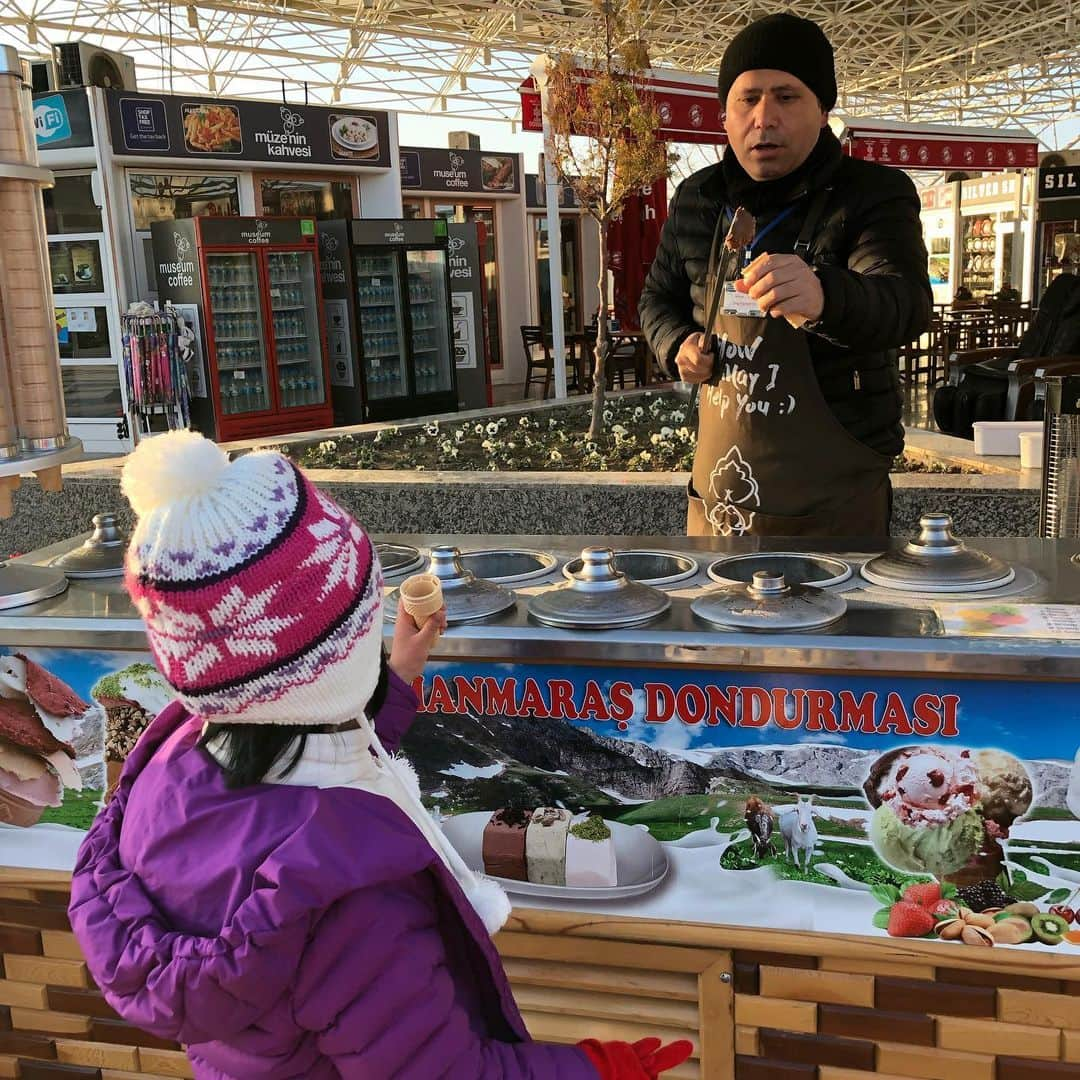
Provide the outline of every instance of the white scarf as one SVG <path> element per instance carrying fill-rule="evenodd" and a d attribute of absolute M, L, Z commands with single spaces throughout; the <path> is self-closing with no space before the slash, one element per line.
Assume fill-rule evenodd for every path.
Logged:
<path fill-rule="evenodd" d="M 345 787 L 360 789 L 390 800 L 414 823 L 457 881 L 489 932 L 494 935 L 505 923 L 512 907 L 499 883 L 471 871 L 422 803 L 417 775 L 411 763 L 401 755 L 390 756 L 365 717 L 360 717 L 360 728 L 329 734 L 308 734 L 301 757 L 295 768 L 284 777 L 279 774 L 289 758 L 266 774 L 265 783 L 322 788 Z M 225 759 L 221 733 L 207 744 L 207 749 L 219 764 Z"/>

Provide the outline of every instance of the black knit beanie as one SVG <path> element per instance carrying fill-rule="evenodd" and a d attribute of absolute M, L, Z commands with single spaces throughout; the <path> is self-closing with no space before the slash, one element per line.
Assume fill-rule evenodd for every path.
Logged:
<path fill-rule="evenodd" d="M 746 71 L 764 69 L 781 70 L 794 75 L 815 93 L 825 111 L 832 109 L 837 97 L 833 49 L 823 31 L 816 23 L 789 13 L 779 13 L 764 17 L 748 25 L 733 38 L 723 56 L 719 70 L 718 85 L 721 107 L 725 105 L 730 88 L 737 78 Z"/>

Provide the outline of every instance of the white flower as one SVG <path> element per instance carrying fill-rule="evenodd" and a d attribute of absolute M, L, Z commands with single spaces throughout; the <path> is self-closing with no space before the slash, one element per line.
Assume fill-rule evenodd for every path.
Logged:
<path fill-rule="evenodd" d="M 397 437 L 400 433 L 400 428 L 397 426 L 393 426 L 388 430 L 388 434 L 393 437 Z"/>
<path fill-rule="evenodd" d="M 633 410 L 633 417 L 635 420 L 639 420 L 643 418 L 645 414 L 645 409 L 639 406 Z"/>
<path fill-rule="evenodd" d="M 627 434 L 627 430 L 622 424 L 617 424 L 612 427 L 612 432 L 617 441 L 623 438 Z"/>
<path fill-rule="evenodd" d="M 496 448 L 494 443 L 490 439 L 485 439 L 481 444 L 481 448 L 488 453 L 492 453 Z"/>
<path fill-rule="evenodd" d="M 380 430 L 375 433 L 373 440 L 373 444 L 378 444 L 382 442 L 383 436 L 383 432 Z"/>
<path fill-rule="evenodd" d="M 453 448 L 453 444 L 448 440 L 444 440 L 440 445 L 440 449 L 442 453 L 447 454 L 451 452 Z"/>
<path fill-rule="evenodd" d="M 662 438 L 666 439 L 671 438 L 674 433 L 673 428 L 666 426 L 661 428 L 660 434 Z"/>
<path fill-rule="evenodd" d="M 451 458 L 455 459 L 459 456 L 459 452 L 456 447 L 452 447 L 449 453 Z"/>
<path fill-rule="evenodd" d="M 323 600 L 344 581 L 350 589 L 355 589 L 358 582 L 359 568 L 358 551 L 364 535 L 358 524 L 347 514 L 328 499 L 319 494 L 320 506 L 325 516 L 308 529 L 318 543 L 312 554 L 301 565 L 301 569 L 323 563 L 327 568 L 326 578 L 318 599 Z"/>
<path fill-rule="evenodd" d="M 418 464 L 414 466 L 414 471 L 425 471 L 426 467 L 422 464 Z"/>
<path fill-rule="evenodd" d="M 454 436 L 455 442 L 461 442 L 465 437 L 466 433 L 465 429 L 460 427 L 454 431 Z"/>
<path fill-rule="evenodd" d="M 655 433 L 651 435 L 650 440 L 652 445 L 657 446 L 663 441 L 661 435 Z"/>
<path fill-rule="evenodd" d="M 476 423 L 474 427 L 474 432 L 476 435 L 480 435 L 484 434 L 484 425 L 480 423 Z"/>
<path fill-rule="evenodd" d="M 336 451 L 338 445 L 336 441 L 332 440 L 327 440 L 320 443 L 318 447 L 319 451 L 329 453 Z"/>
<path fill-rule="evenodd" d="M 520 427 L 524 428 L 528 428 L 530 426 L 530 422 L 529 417 L 524 415 L 520 417 L 518 422 Z"/>
<path fill-rule="evenodd" d="M 562 461 L 562 457 L 561 453 L 557 450 L 553 449 L 550 453 L 550 460 L 554 463 L 558 463 Z"/>
<path fill-rule="evenodd" d="M 558 421 L 554 418 L 549 418 L 548 425 L 549 429 L 555 429 L 558 425 Z"/>
<path fill-rule="evenodd" d="M 417 443 L 420 445 L 425 445 L 427 441 L 427 437 L 425 435 L 421 435 L 417 437 Z"/>
<path fill-rule="evenodd" d="M 506 417 L 502 417 L 498 420 L 497 424 L 499 428 L 503 428 L 507 427 L 509 422 Z"/>
<path fill-rule="evenodd" d="M 681 423 L 685 420 L 686 416 L 685 412 L 682 410 L 674 410 L 670 415 L 671 420 L 676 423 Z"/>
<path fill-rule="evenodd" d="M 645 463 L 651 462 L 653 456 L 647 451 L 642 451 L 639 456 L 641 461 Z"/>
<path fill-rule="evenodd" d="M 609 409 L 605 409 L 603 412 L 603 420 L 608 423 L 610 423 L 614 416 L 613 412 Z"/>
<path fill-rule="evenodd" d="M 438 436 L 440 429 L 438 421 L 434 421 L 424 426 L 424 433 L 432 437 Z"/>
<path fill-rule="evenodd" d="M 495 422 L 489 422 L 486 426 L 486 433 L 490 436 L 496 436 L 499 432 L 499 425 Z"/>

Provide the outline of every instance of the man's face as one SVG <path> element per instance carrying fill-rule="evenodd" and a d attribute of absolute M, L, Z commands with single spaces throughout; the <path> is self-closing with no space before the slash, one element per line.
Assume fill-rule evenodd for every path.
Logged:
<path fill-rule="evenodd" d="M 799 167 L 812 151 L 828 118 L 814 93 L 800 80 L 790 73 L 771 69 L 746 71 L 738 77 L 729 91 L 726 103 L 725 125 L 731 148 L 745 171 L 754 180 L 763 181 L 783 177 Z"/>

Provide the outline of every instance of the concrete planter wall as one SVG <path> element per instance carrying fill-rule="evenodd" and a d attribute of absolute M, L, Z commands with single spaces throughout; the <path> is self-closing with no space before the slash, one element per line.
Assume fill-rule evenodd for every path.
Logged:
<path fill-rule="evenodd" d="M 460 473 L 314 470 L 310 474 L 317 484 L 345 504 L 372 533 L 445 533 L 645 535 L 681 535 L 685 525 L 685 475 L 636 473 Z M 960 536 L 1031 536 L 1037 531 L 1039 493 L 1006 474 L 976 476 L 958 475 L 902 474 L 895 476 L 894 534 L 913 535 L 923 512 L 951 513 Z M 131 511 L 119 491 L 119 462 L 97 462 L 65 469 L 64 490 L 57 494 L 45 494 L 34 480 L 27 480 L 15 496 L 15 516 L 0 523 L 0 556 L 26 552 L 88 530 L 93 513 L 115 511 L 126 529 L 132 527 Z"/>

